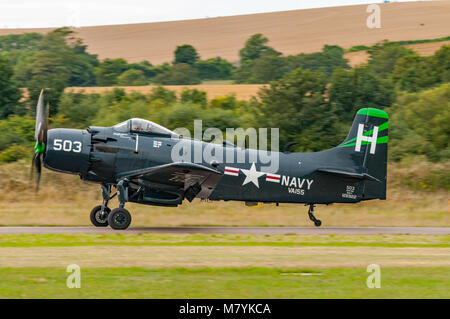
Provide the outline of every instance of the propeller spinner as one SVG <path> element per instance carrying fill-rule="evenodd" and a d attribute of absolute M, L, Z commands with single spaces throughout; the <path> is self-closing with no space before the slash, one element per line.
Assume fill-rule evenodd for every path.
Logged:
<path fill-rule="evenodd" d="M 49 106 L 45 107 L 44 102 L 44 90 L 42 89 L 39 97 L 36 109 L 36 114 L 35 137 L 36 142 L 35 147 L 35 153 L 32 162 L 32 176 L 34 171 L 36 171 L 36 192 L 39 188 L 40 178 L 41 177 L 42 163 L 41 157 L 45 153 L 47 140 L 48 123 L 49 111 Z"/>

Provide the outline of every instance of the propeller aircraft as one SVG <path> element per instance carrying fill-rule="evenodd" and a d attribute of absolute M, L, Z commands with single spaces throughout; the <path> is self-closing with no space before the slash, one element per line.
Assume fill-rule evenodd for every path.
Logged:
<path fill-rule="evenodd" d="M 201 163 L 174 161 L 171 154 L 177 143 L 187 143 L 188 147 L 204 149 L 211 143 L 187 139 L 151 121 L 133 118 L 111 127 L 90 126 L 87 130 L 60 128 L 48 129 L 49 106 L 45 107 L 43 90 L 37 103 L 35 134 L 36 144 L 32 167 L 37 172 L 36 183 L 39 188 L 42 163 L 48 169 L 63 173 L 79 175 L 82 180 L 99 184 L 102 192 L 103 202 L 91 210 L 90 219 L 93 225 L 99 227 L 109 227 L 120 230 L 125 229 L 131 224 L 131 215 L 124 207 L 127 202 L 159 206 L 176 207 L 186 200 L 191 201 L 195 198 L 230 201 L 242 201 L 249 205 L 260 203 L 293 203 L 309 205 L 308 215 L 316 227 L 322 224 L 314 215 L 314 207 L 318 204 L 347 203 L 351 204 L 366 200 L 386 199 L 388 116 L 386 112 L 373 108 L 363 108 L 358 111 L 346 139 L 336 147 L 324 151 L 307 153 L 290 153 L 288 144 L 284 152 L 279 152 L 278 172 L 266 172 L 261 169 L 263 163 L 247 160 L 241 163 L 232 162 L 202 161 Z M 213 146 L 235 154 L 243 152 L 248 160 L 250 153 L 261 151 L 234 146 L 231 142 Z M 108 205 L 111 199 L 118 196 L 119 206 L 111 211 Z"/>

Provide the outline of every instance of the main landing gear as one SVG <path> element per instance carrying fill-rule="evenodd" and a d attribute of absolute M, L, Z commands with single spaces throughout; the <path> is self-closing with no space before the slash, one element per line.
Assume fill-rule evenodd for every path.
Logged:
<path fill-rule="evenodd" d="M 131 222 L 131 216 L 129 212 L 124 207 L 124 201 L 120 201 L 122 196 L 119 197 L 120 204 L 118 208 L 112 210 L 107 207 L 109 201 L 119 193 L 117 192 L 110 196 L 111 192 L 111 185 L 102 185 L 103 204 L 93 208 L 90 214 L 90 219 L 93 225 L 97 227 L 105 227 L 109 225 L 112 229 L 121 230 L 127 229 Z"/>
<path fill-rule="evenodd" d="M 115 209 L 114 208 L 108 216 L 108 222 L 111 228 L 118 230 L 122 230 L 127 229 L 131 222 L 131 214 L 125 208 L 121 207 L 118 208 Z"/>
<path fill-rule="evenodd" d="M 309 204 L 309 209 L 308 211 L 309 219 L 315 223 L 313 224 L 317 227 L 321 226 L 322 222 L 314 216 L 314 209 L 315 205 L 313 204 Z"/>
<path fill-rule="evenodd" d="M 95 207 L 91 211 L 90 215 L 90 219 L 92 224 L 97 227 L 104 227 L 108 226 L 108 216 L 111 211 L 108 207 L 104 207 L 103 205 L 99 205 Z"/>

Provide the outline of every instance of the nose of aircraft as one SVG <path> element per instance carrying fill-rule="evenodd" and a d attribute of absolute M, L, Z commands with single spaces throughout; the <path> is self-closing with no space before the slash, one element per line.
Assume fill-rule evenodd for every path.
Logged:
<path fill-rule="evenodd" d="M 47 146 L 44 158 L 44 166 L 49 169 L 61 172 L 74 174 L 85 175 L 89 166 L 89 155 L 90 151 L 91 137 L 87 130 L 67 129 L 53 129 L 48 131 Z"/>

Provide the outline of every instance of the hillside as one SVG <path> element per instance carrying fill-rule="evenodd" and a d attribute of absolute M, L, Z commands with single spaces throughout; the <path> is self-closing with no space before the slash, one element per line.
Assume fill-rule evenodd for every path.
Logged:
<path fill-rule="evenodd" d="M 417 2 L 381 4 L 381 29 L 369 29 L 366 25 L 366 5 L 349 6 L 290 11 L 170 22 L 87 27 L 77 28 L 77 33 L 87 44 L 90 52 L 98 54 L 100 58 L 124 58 L 132 62 L 147 60 L 154 64 L 171 61 L 175 46 L 188 43 L 196 47 L 203 59 L 220 56 L 233 62 L 238 61 L 238 52 L 250 35 L 261 32 L 270 39 L 269 45 L 286 54 L 308 53 L 319 51 L 326 44 L 335 44 L 347 48 L 357 45 L 372 45 L 385 39 L 392 41 L 426 39 L 448 36 L 450 28 L 450 1 Z M 0 29 L 0 35 L 30 32 L 47 32 L 51 29 Z"/>

